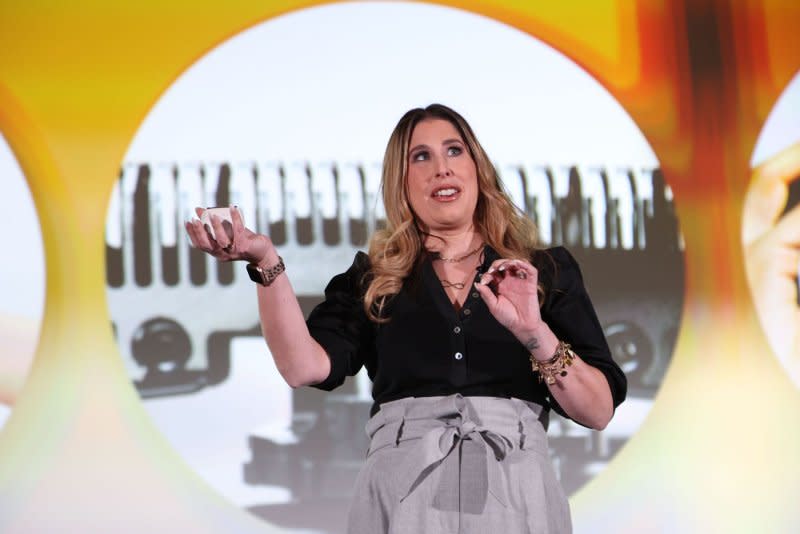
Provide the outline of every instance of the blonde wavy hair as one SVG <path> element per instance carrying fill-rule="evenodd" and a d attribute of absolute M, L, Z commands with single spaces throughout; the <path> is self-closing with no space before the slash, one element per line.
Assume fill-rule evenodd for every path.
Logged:
<path fill-rule="evenodd" d="M 441 104 L 433 104 L 423 108 L 414 108 L 403 115 L 390 136 L 384 156 L 381 187 L 386 215 L 386 227 L 375 232 L 370 242 L 368 254 L 371 266 L 368 285 L 364 297 L 364 309 L 371 320 L 380 323 L 389 321 L 382 313 L 389 299 L 400 292 L 404 280 L 409 277 L 425 251 L 424 242 L 426 235 L 419 226 L 408 197 L 407 186 L 408 148 L 411 136 L 417 124 L 424 120 L 439 119 L 447 120 L 457 129 L 476 166 L 479 192 L 473 224 L 485 242 L 503 257 L 529 260 L 537 245 L 537 230 L 534 224 L 511 200 L 505 191 L 497 172 L 466 120 L 455 111 Z"/>

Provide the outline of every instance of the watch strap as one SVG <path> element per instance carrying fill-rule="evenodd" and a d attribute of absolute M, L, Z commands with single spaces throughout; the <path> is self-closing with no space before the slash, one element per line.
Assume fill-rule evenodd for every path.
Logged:
<path fill-rule="evenodd" d="M 278 276 L 285 271 L 285 265 L 283 259 L 279 256 L 279 262 L 275 265 L 264 269 L 255 264 L 248 264 L 246 268 L 249 276 L 253 281 L 262 285 L 267 286 L 271 285 Z"/>

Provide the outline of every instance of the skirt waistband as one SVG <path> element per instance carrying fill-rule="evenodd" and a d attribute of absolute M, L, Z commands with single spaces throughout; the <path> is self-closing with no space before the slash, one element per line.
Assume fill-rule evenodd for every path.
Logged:
<path fill-rule="evenodd" d="M 385 446 L 396 445 L 405 440 L 418 439 L 425 433 L 437 427 L 462 427 L 466 430 L 474 425 L 483 429 L 490 429 L 496 433 L 505 435 L 521 449 L 525 448 L 525 430 L 537 432 L 546 431 L 549 419 L 549 411 L 539 404 L 514 398 L 484 397 L 464 397 L 460 393 L 448 396 L 428 397 L 409 397 L 381 404 L 379 411 L 370 418 L 366 426 L 366 431 L 371 441 L 368 455 Z"/>
<path fill-rule="evenodd" d="M 548 410 L 538 404 L 514 398 L 468 397 L 456 394 L 444 397 L 406 398 L 382 404 L 379 411 L 367 423 L 366 429 L 370 439 L 369 456 L 387 447 L 411 447 L 403 462 L 401 488 L 402 502 L 428 476 L 436 469 L 465 470 L 481 474 L 480 478 L 485 478 L 485 484 L 477 484 L 476 488 L 483 487 L 482 495 L 470 495 L 466 502 L 484 503 L 488 491 L 505 505 L 508 499 L 505 476 L 499 464 L 513 449 L 534 450 L 547 457 L 547 443 L 545 435 L 547 424 Z M 477 447 L 485 451 L 477 457 L 485 457 L 478 466 L 461 465 L 457 452 L 468 442 L 469 449 Z M 443 480 L 453 479 L 447 475 Z"/>

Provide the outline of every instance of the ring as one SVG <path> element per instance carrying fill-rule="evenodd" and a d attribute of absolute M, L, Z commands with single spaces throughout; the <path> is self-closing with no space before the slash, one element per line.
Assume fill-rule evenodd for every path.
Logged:
<path fill-rule="evenodd" d="M 233 243 L 231 241 L 229 244 L 223 247 L 222 248 L 223 251 L 227 253 L 229 253 L 231 252 L 233 247 Z"/>
<path fill-rule="evenodd" d="M 514 275 L 519 279 L 526 279 L 528 274 L 523 271 L 516 271 L 518 272 Z"/>

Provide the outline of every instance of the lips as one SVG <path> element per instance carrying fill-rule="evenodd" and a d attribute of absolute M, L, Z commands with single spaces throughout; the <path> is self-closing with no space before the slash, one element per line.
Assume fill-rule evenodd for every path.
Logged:
<path fill-rule="evenodd" d="M 434 189 L 431 195 L 434 199 L 439 200 L 452 200 L 456 198 L 461 191 L 461 189 L 454 185 L 444 184 Z"/>

